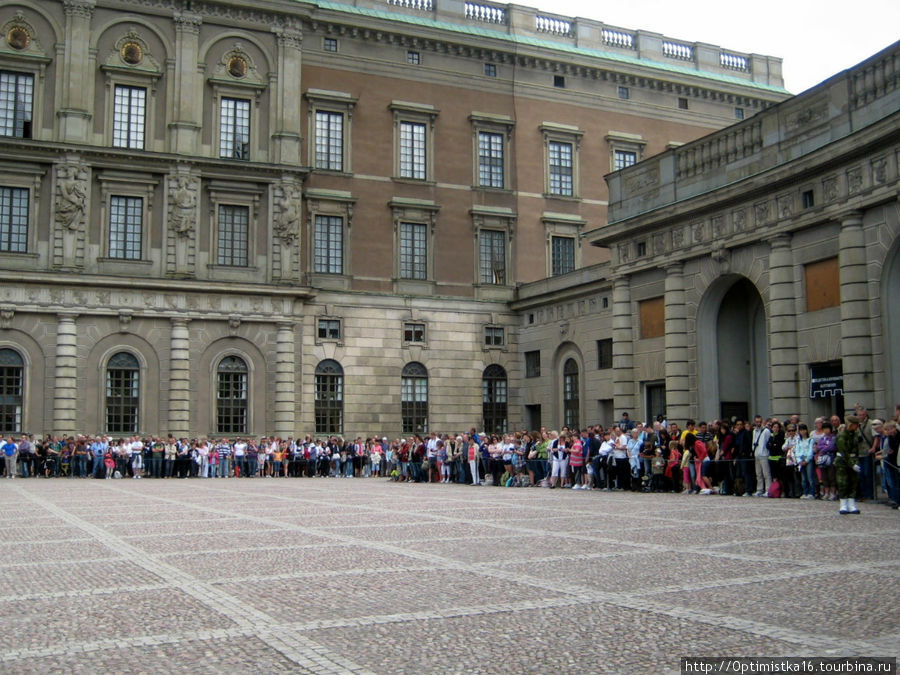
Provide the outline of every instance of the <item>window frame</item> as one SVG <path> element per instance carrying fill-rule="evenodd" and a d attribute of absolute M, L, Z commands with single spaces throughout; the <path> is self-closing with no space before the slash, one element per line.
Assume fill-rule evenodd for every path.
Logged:
<path fill-rule="evenodd" d="M 142 402 L 143 398 L 141 388 L 143 383 L 141 359 L 134 353 L 127 349 L 118 349 L 112 353 L 104 360 L 103 375 L 103 426 L 105 432 L 113 434 L 139 434 L 142 417 Z M 111 396 L 111 374 L 115 371 L 129 372 L 133 374 L 133 380 L 130 386 L 132 390 L 136 390 L 136 394 L 128 398 L 123 394 L 117 397 Z M 111 408 L 118 408 L 117 418 L 121 423 L 124 418 L 126 408 L 132 408 L 133 423 L 129 429 L 121 424 L 117 426 L 110 425 L 111 413 Z M 122 355 L 130 357 L 135 365 L 111 367 L 113 360 Z M 111 400 L 118 401 L 111 405 Z"/>
<path fill-rule="evenodd" d="M 508 433 L 509 389 L 508 375 L 505 368 L 498 364 L 491 364 L 484 369 L 482 375 L 482 429 L 488 433 Z M 503 422 L 496 426 L 489 423 L 489 420 L 493 421 L 498 420 Z"/>
<path fill-rule="evenodd" d="M 395 292 L 415 294 L 429 294 L 433 292 L 435 275 L 434 235 L 439 207 L 431 201 L 412 199 L 395 198 L 389 203 L 393 212 L 394 242 L 394 260 L 393 275 Z M 423 279 L 403 277 L 401 262 L 404 224 L 424 226 L 425 256 L 425 275 Z"/>
<path fill-rule="evenodd" d="M 546 277 L 558 276 L 563 273 L 554 274 L 553 257 L 553 241 L 555 237 L 572 239 L 574 255 L 572 272 L 581 268 L 581 233 L 587 222 L 578 216 L 574 216 L 567 214 L 545 212 L 541 217 L 545 227 L 546 247 L 546 264 L 545 273 Z"/>
<path fill-rule="evenodd" d="M 9 221 L 6 222 L 6 209 L 0 208 L 0 255 L 20 255 L 29 253 L 30 235 L 31 231 L 32 191 L 30 187 L 17 185 L 1 185 L 0 190 L 0 205 L 2 205 L 2 198 L 5 191 L 9 190 Z M 25 211 L 23 223 L 14 223 L 15 215 L 14 195 L 18 192 L 24 193 L 24 203 Z M 16 250 L 12 249 L 13 239 L 13 227 L 24 227 L 23 250 Z M 10 247 L 4 247 L 8 241 Z"/>
<path fill-rule="evenodd" d="M 7 44 L 6 48 L 0 55 L 0 69 L 21 74 L 29 74 L 33 76 L 32 119 L 31 140 L 42 140 L 49 139 L 53 129 L 47 135 L 41 123 L 41 116 L 44 109 L 44 95 L 46 87 L 45 79 L 47 66 L 52 62 L 37 40 L 31 39 L 29 45 L 21 50 L 16 50 Z M 7 32 L 16 26 L 25 29 L 31 37 L 36 35 L 35 29 L 19 14 L 6 24 L 5 28 Z M 19 138 L 13 136 L 5 138 Z"/>
<path fill-rule="evenodd" d="M 259 211 L 263 190 L 250 183 L 236 183 L 221 181 L 213 181 L 206 184 L 209 201 L 209 261 L 206 266 L 212 270 L 230 270 L 238 272 L 255 271 L 259 230 Z M 235 206 L 246 207 L 248 215 L 247 254 L 247 266 L 219 264 L 219 221 L 221 213 L 220 206 Z"/>
<path fill-rule="evenodd" d="M 96 176 L 100 186 L 101 201 L 100 216 L 102 227 L 102 255 L 99 262 L 153 265 L 150 246 L 153 221 L 154 197 L 159 178 L 149 174 L 125 173 L 114 171 L 103 171 Z M 140 258 L 130 258 L 114 257 L 110 246 L 112 218 L 111 203 L 113 197 L 136 197 L 142 199 L 140 244 L 141 242 Z"/>
<path fill-rule="evenodd" d="M 358 99 L 345 92 L 315 89 L 309 89 L 304 95 L 307 101 L 308 125 L 308 164 L 313 171 L 348 175 L 352 173 L 352 117 Z M 341 169 L 318 166 L 317 155 L 317 145 L 319 136 L 317 124 L 317 117 L 319 113 L 342 115 Z"/>
<path fill-rule="evenodd" d="M 571 429 L 580 428 L 581 374 L 581 367 L 574 358 L 570 357 L 564 361 L 562 369 L 562 423 Z"/>
<path fill-rule="evenodd" d="M 316 434 L 339 435 L 343 434 L 344 424 L 345 377 L 344 370 L 340 363 L 332 359 L 323 359 L 316 366 L 314 373 L 314 426 Z M 329 395 L 323 397 L 319 395 L 323 392 Z M 320 420 L 327 423 L 320 425 Z"/>
<path fill-rule="evenodd" d="M 469 117 L 472 128 L 473 150 L 473 187 L 483 190 L 511 192 L 511 181 L 510 152 L 515 122 L 510 116 L 479 112 L 472 112 Z M 482 161 L 480 140 L 483 134 L 497 135 L 501 137 L 501 146 L 502 158 L 501 177 L 502 185 L 497 185 L 482 181 Z"/>
<path fill-rule="evenodd" d="M 342 344 L 343 336 L 343 330 L 342 319 L 338 317 L 328 316 L 317 316 L 316 321 L 315 344 L 334 343 Z M 336 327 L 336 334 L 331 334 L 330 329 Z M 326 330 L 326 335 L 322 335 L 323 326 Z"/>
<path fill-rule="evenodd" d="M 609 149 L 610 165 L 610 171 L 622 170 L 616 168 L 617 153 L 633 153 L 635 157 L 635 164 L 642 160 L 646 141 L 641 135 L 626 132 L 614 131 L 610 130 L 605 137 Z"/>
<path fill-rule="evenodd" d="M 607 370 L 613 368 L 613 343 L 612 338 L 605 338 L 596 340 L 597 346 L 597 370 Z"/>
<path fill-rule="evenodd" d="M 525 368 L 525 379 L 538 378 L 541 376 L 541 350 L 531 350 L 524 352 Z"/>
<path fill-rule="evenodd" d="M 215 253 L 215 266 L 224 267 L 245 269 L 250 266 L 251 211 L 249 204 L 218 202 L 216 206 L 216 212 L 215 243 L 214 247 Z M 223 236 L 226 220 L 223 216 L 227 210 L 233 210 L 234 215 L 240 212 L 246 214 L 246 221 L 244 225 L 243 242 L 239 241 L 237 230 L 232 229 L 228 250 L 232 251 L 226 260 L 223 250 Z M 244 254 L 243 263 L 235 253 L 238 249 L 237 243 L 243 243 Z M 233 221 L 230 225 L 234 228 L 239 224 Z"/>
<path fill-rule="evenodd" d="M 253 119 L 253 106 L 252 99 L 243 96 L 223 95 L 218 100 L 218 109 L 216 131 L 217 157 L 221 159 L 249 162 L 251 158 Z M 224 113 L 226 102 L 241 103 L 246 105 L 247 118 L 246 123 L 246 149 L 240 156 L 223 154 L 223 145 L 225 141 L 225 130 L 223 126 L 225 117 Z M 237 136 L 231 139 L 232 148 L 237 147 Z M 234 119 L 238 120 L 238 112 L 235 108 Z M 234 128 L 230 131 L 234 134 Z"/>
<path fill-rule="evenodd" d="M 260 101 L 268 83 L 260 74 L 252 57 L 237 45 L 232 49 L 226 52 L 212 67 L 207 78 L 207 82 L 212 91 L 210 99 L 212 116 L 211 125 L 214 135 L 209 150 L 211 156 L 220 159 L 230 159 L 221 157 L 220 150 L 221 116 L 222 98 L 250 100 L 249 120 L 248 155 L 246 159 L 234 159 L 238 162 L 253 162 L 263 158 L 260 148 Z M 229 63 L 234 59 L 241 59 L 246 65 L 246 71 L 239 77 L 232 74 L 229 70 Z"/>
<path fill-rule="evenodd" d="M 148 112 L 149 104 L 148 87 L 138 84 L 115 82 L 112 87 L 111 147 L 119 149 L 128 150 L 145 150 L 147 145 L 148 128 Z M 143 97 L 142 106 L 143 104 L 142 116 L 140 120 L 140 143 L 131 139 L 132 134 L 133 114 L 131 109 L 132 103 L 129 94 L 128 112 L 123 123 L 126 129 L 126 138 L 124 143 L 117 143 L 117 126 L 120 120 L 119 109 L 119 90 L 126 90 L 131 93 L 141 92 Z"/>
<path fill-rule="evenodd" d="M 311 284 L 320 287 L 341 290 L 349 289 L 352 282 L 352 277 L 349 272 L 352 268 L 350 237 L 355 200 L 349 192 L 330 190 L 307 189 L 305 193 L 307 208 L 307 234 L 309 244 L 306 248 L 306 263 Z M 340 218 L 342 223 L 341 238 L 342 271 L 338 273 L 316 271 L 316 226 L 318 217 Z"/>
<path fill-rule="evenodd" d="M 229 352 L 219 356 L 214 363 L 213 376 L 213 417 L 215 424 L 216 434 L 229 435 L 246 435 L 251 433 L 251 413 L 252 409 L 251 390 L 252 373 L 249 360 L 242 354 Z M 222 382 L 219 377 L 230 372 L 243 375 L 243 399 L 232 396 L 225 398 L 219 397 L 222 390 Z M 223 410 L 232 420 L 227 428 L 221 427 L 223 405 L 219 401 L 243 401 L 242 405 L 231 404 Z M 244 370 L 223 370 L 221 365 L 231 358 L 241 362 L 244 366 Z M 234 411 L 243 409 L 243 425 L 239 428 L 234 428 Z M 234 390 L 233 382 L 228 389 Z"/>
<path fill-rule="evenodd" d="M 427 344 L 427 324 L 423 321 L 404 321 L 402 325 L 402 341 L 404 345 L 414 345 L 421 346 Z M 422 339 L 416 341 L 416 332 L 420 327 Z"/>
<path fill-rule="evenodd" d="M 493 324 L 490 324 L 483 327 L 483 350 L 494 350 L 499 349 L 504 350 L 506 346 L 506 338 L 505 327 Z"/>
<path fill-rule="evenodd" d="M 0 81 L 4 75 L 16 77 L 15 91 L 13 92 L 12 105 L 12 121 L 13 133 L 9 134 L 0 134 L 0 137 L 29 140 L 34 138 L 35 124 L 34 118 L 35 114 L 36 81 L 37 79 L 34 72 L 26 70 L 18 70 L 5 68 L 0 64 Z M 30 87 L 31 85 L 29 108 L 24 114 L 27 115 L 27 119 L 21 119 L 22 132 L 21 135 L 16 133 L 18 105 L 17 106 L 18 78 L 30 77 Z M 27 136 L 26 133 L 26 123 L 27 125 Z"/>
<path fill-rule="evenodd" d="M 28 362 L 23 351 L 11 345 L 3 344 L 0 348 L 0 355 L 7 350 L 18 357 L 19 363 L 0 364 L 0 406 L 0 434 L 21 434 L 25 427 L 26 401 L 28 374 Z M 7 385 L 9 380 L 18 379 L 18 394 L 7 394 Z M 7 417 L 15 418 L 17 428 L 4 428 L 3 424 Z M 12 370 L 18 370 L 18 377 L 13 375 Z M 12 403 L 6 402 L 12 399 Z"/>
<path fill-rule="evenodd" d="M 427 368 L 420 362 L 413 361 L 405 364 L 401 372 L 401 432 L 405 434 L 415 433 L 420 434 L 428 433 L 429 385 L 429 377 Z M 421 386 L 424 382 L 424 401 L 418 398 L 421 394 Z M 412 393 L 413 399 L 406 398 L 408 392 Z M 421 421 L 420 425 L 416 425 L 416 421 Z"/>
<path fill-rule="evenodd" d="M 579 200 L 581 195 L 580 182 L 580 145 L 584 132 L 575 126 L 544 121 L 539 127 L 543 137 L 544 194 L 544 198 Z M 551 169 L 551 144 L 568 144 L 571 148 L 571 192 L 567 193 L 553 190 L 553 173 Z"/>
<path fill-rule="evenodd" d="M 434 169 L 435 125 L 439 112 L 433 105 L 394 100 L 388 106 L 393 114 L 393 128 L 394 132 L 393 143 L 394 150 L 393 171 L 393 180 L 403 182 L 433 184 L 435 179 Z M 421 178 L 403 175 L 402 146 L 402 129 L 405 124 L 424 125 L 424 159 L 423 174 Z"/>

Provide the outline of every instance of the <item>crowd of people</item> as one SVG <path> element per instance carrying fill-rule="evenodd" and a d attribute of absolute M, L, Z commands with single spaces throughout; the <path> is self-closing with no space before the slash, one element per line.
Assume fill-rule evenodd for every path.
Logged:
<path fill-rule="evenodd" d="M 612 426 L 593 425 L 586 428 L 491 434 L 472 430 L 456 435 L 427 434 L 392 440 L 376 436 L 346 440 L 340 437 L 197 439 L 92 436 L 7 438 L 2 444 L 5 476 L 92 478 L 178 478 L 383 477 L 400 482 L 425 482 L 583 490 L 623 490 L 690 494 L 840 500 L 841 514 L 859 514 L 856 500 L 875 500 L 877 482 L 893 509 L 900 503 L 900 475 L 897 468 L 900 404 L 889 421 L 871 420 L 862 405 L 845 418 L 816 418 L 811 428 L 795 415 L 789 419 L 717 420 L 710 423 L 687 420 L 684 429 L 660 416 L 652 424 L 634 423 L 626 413 Z"/>

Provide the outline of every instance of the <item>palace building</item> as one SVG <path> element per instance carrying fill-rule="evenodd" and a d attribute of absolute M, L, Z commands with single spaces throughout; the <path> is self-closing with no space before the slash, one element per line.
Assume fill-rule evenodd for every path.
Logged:
<path fill-rule="evenodd" d="M 743 121 L 609 175 L 608 222 L 584 232 L 585 242 L 611 253 L 611 260 L 559 278 L 549 278 L 522 286 L 511 306 L 523 317 L 518 337 L 525 368 L 521 393 L 527 421 L 577 425 L 596 420 L 616 420 L 620 411 L 630 411 L 632 418 L 651 419 L 662 413 L 674 421 L 799 414 L 807 421 L 861 404 L 887 420 L 900 400 L 900 183 L 900 42 L 855 67 Z"/>
<path fill-rule="evenodd" d="M 769 323 L 768 263 L 776 259 L 784 287 L 828 279 L 847 265 L 866 281 L 877 275 L 876 263 L 819 242 L 840 232 L 861 254 L 890 243 L 879 230 L 867 196 L 896 184 L 896 155 L 883 150 L 844 168 L 818 128 L 850 155 L 868 152 L 854 135 L 870 110 L 896 103 L 895 90 L 837 101 L 838 84 L 826 86 L 810 104 L 795 104 L 783 87 L 780 59 L 510 5 L 450 0 L 274 1 L 255 4 L 225 0 L 11 0 L 0 12 L 0 432 L 210 435 L 391 434 L 470 428 L 509 429 L 531 422 L 561 423 L 578 396 L 577 420 L 593 419 L 609 405 L 638 409 L 638 397 L 663 381 L 672 414 L 699 405 L 695 390 L 737 399 L 711 372 L 682 372 L 698 348 L 692 341 L 695 282 L 723 270 L 740 282 L 713 289 L 719 299 L 705 310 L 714 319 L 752 293 Z M 808 319 L 798 306 L 777 309 L 777 320 L 793 322 L 793 342 L 752 367 L 761 377 L 795 355 L 815 364 L 838 361 L 834 336 L 861 337 L 842 322 L 876 306 L 874 299 L 823 309 L 828 332 L 815 354 L 804 352 Z M 599 371 L 587 345 L 612 338 L 613 371 Z M 685 343 L 670 350 L 669 337 L 636 338 L 646 318 Z M 884 376 L 861 361 L 853 372 L 885 393 Z M 735 192 L 727 209 L 713 206 L 706 190 Z M 703 339 L 722 354 L 731 332 L 713 331 Z M 856 198 L 848 221 L 834 215 L 848 193 Z M 565 355 L 573 344 L 579 378 L 571 380 Z M 792 401 L 781 380 L 772 384 L 774 401 Z M 684 215 L 673 214 L 688 195 L 694 195 Z M 546 366 L 535 379 L 535 351 Z M 729 247 L 707 250 L 722 235 Z M 766 401 L 758 382 L 753 405 Z"/>

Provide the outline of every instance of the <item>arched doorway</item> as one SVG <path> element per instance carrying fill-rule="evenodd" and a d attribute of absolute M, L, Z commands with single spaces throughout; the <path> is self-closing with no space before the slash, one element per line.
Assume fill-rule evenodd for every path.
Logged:
<path fill-rule="evenodd" d="M 749 280 L 743 277 L 732 276 L 722 279 L 707 291 L 701 304 L 697 326 L 700 417 L 705 420 L 736 417 L 746 419 L 756 414 L 768 415 L 770 405 L 768 378 L 768 359 L 765 309 L 759 292 Z"/>

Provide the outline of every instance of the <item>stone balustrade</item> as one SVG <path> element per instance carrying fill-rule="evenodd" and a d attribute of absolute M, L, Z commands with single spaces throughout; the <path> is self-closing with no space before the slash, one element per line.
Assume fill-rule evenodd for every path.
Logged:
<path fill-rule="evenodd" d="M 580 48 L 589 49 L 662 63 L 675 62 L 682 66 L 705 72 L 720 73 L 774 87 L 783 87 L 782 64 L 780 58 L 739 52 L 704 43 L 692 43 L 668 37 L 658 33 L 612 26 L 593 19 L 569 17 L 539 11 L 534 8 L 516 4 L 504 4 L 471 0 L 351 0 L 347 0 L 347 4 L 384 10 L 386 6 L 392 11 L 408 15 L 427 16 L 445 22 L 467 25 L 487 24 L 496 29 L 514 35 L 537 38 Z"/>

